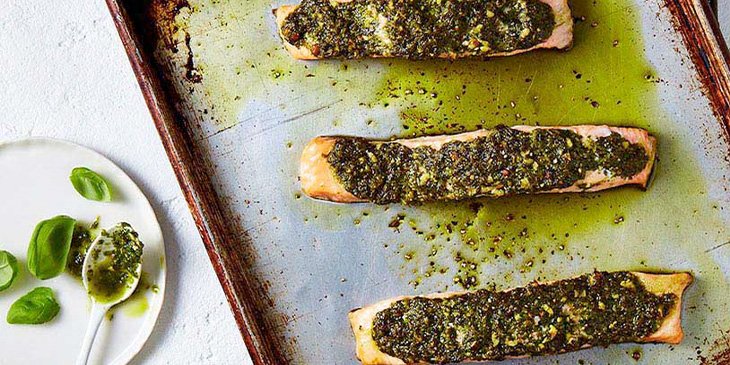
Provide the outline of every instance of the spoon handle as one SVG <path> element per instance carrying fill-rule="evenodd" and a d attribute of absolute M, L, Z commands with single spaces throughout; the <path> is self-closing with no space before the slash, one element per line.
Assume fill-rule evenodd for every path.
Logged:
<path fill-rule="evenodd" d="M 82 346 L 75 365 L 86 365 L 91 351 L 94 340 L 105 315 L 109 308 L 106 306 L 99 305 L 94 302 L 92 309 L 90 318 L 85 335 Z"/>

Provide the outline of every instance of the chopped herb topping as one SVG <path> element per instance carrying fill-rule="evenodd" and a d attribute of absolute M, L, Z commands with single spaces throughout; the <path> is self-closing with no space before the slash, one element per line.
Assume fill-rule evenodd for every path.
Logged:
<path fill-rule="evenodd" d="M 439 363 L 456 362 L 467 360 L 498 360 L 511 356 L 552 354 L 577 350 L 587 345 L 602 346 L 617 343 L 638 341 L 657 331 L 677 299 L 674 294 L 656 295 L 647 291 L 639 279 L 629 272 L 596 272 L 575 278 L 549 284 L 533 285 L 504 292 L 482 290 L 444 299 L 413 298 L 398 301 L 375 315 L 372 336 L 381 351 L 409 363 L 422 361 Z"/>
<path fill-rule="evenodd" d="M 346 3 L 330 0 L 303 0 L 293 13 L 288 16 L 281 30 L 284 40 L 296 46 L 308 48 L 315 56 L 322 58 L 358 58 L 372 56 L 384 56 L 420 59 L 444 56 L 483 56 L 533 47 L 549 38 L 555 26 L 555 17 L 550 6 L 538 0 L 354 0 Z"/>
<path fill-rule="evenodd" d="M 642 145 L 630 143 L 617 133 L 598 138 L 583 137 L 572 131 L 561 129 L 536 129 L 528 133 L 500 125 L 485 136 L 468 141 L 453 141 L 445 144 L 438 150 L 428 147 L 409 148 L 399 143 L 374 142 L 359 138 L 339 138 L 326 157 L 334 174 L 346 190 L 359 198 L 382 204 L 398 202 L 413 203 L 440 200 L 455 200 L 478 196 L 490 196 L 497 197 L 509 194 L 526 194 L 570 187 L 584 179 L 589 171 L 598 171 L 610 176 L 632 177 L 642 171 L 650 159 Z M 584 184 L 581 188 L 586 189 L 591 187 Z"/>

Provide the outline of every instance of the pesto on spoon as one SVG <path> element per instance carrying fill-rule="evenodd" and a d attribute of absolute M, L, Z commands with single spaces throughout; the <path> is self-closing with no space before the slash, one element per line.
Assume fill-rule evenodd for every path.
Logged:
<path fill-rule="evenodd" d="M 135 290 L 140 280 L 141 274 L 143 243 L 139 240 L 137 232 L 127 223 L 120 223 L 108 229 L 103 230 L 89 248 L 83 263 L 82 280 L 92 301 L 91 317 L 87 329 L 83 344 L 77 360 L 77 365 L 86 365 L 96 334 L 105 314 L 111 307 L 128 299 Z"/>

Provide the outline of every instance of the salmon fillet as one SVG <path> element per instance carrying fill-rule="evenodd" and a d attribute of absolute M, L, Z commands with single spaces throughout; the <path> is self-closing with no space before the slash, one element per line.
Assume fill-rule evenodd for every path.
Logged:
<path fill-rule="evenodd" d="M 644 148 L 648 157 L 646 165 L 640 172 L 630 177 L 614 176 L 608 176 L 601 171 L 588 171 L 583 178 L 571 186 L 539 192 L 546 193 L 593 192 L 625 185 L 635 185 L 645 188 L 648 182 L 654 163 L 656 151 L 656 140 L 645 130 L 637 128 L 584 125 L 583 126 L 551 127 L 517 126 L 510 128 L 524 132 L 530 132 L 534 130 L 568 130 L 574 132 L 584 138 L 596 138 L 605 137 L 614 133 L 619 135 L 632 144 L 636 144 Z M 317 137 L 305 147 L 300 162 L 300 179 L 303 192 L 312 198 L 343 203 L 365 202 L 369 200 L 360 198 L 347 191 L 334 172 L 328 161 L 327 157 L 340 137 Z M 456 141 L 466 142 L 490 134 L 490 129 L 481 130 L 454 135 L 433 136 L 372 143 L 398 143 L 413 149 L 419 147 L 429 147 L 437 150 L 448 143 Z M 482 196 L 488 194 L 475 194 L 474 196 Z"/>
<path fill-rule="evenodd" d="M 694 280 L 693 276 L 688 273 L 660 274 L 637 272 L 631 272 L 644 286 L 648 292 L 657 295 L 674 294 L 677 298 L 673 306 L 666 315 L 658 330 L 646 337 L 642 338 L 637 342 L 646 343 L 660 343 L 677 344 L 681 342 L 684 336 L 681 324 L 681 318 L 682 298 L 684 291 Z M 389 355 L 379 350 L 378 346 L 372 335 L 374 318 L 377 313 L 389 307 L 394 303 L 401 300 L 415 298 L 415 296 L 402 296 L 381 301 L 375 304 L 366 307 L 353 310 L 349 313 L 349 320 L 355 337 L 357 358 L 364 364 L 406 364 L 403 360 Z M 462 295 L 468 292 L 456 292 L 442 293 L 419 296 L 425 298 L 447 298 Z M 521 358 L 527 356 L 517 356 L 508 358 Z M 587 345 L 581 348 L 593 347 L 591 345 Z M 543 285 L 547 283 L 534 285 Z"/>
<path fill-rule="evenodd" d="M 531 51 L 537 49 L 567 49 L 572 46 L 573 38 L 573 20 L 567 0 L 540 0 L 540 2 L 549 5 L 553 12 L 555 25 L 551 34 L 546 40 L 532 47 L 510 51 L 489 54 L 489 57 L 509 56 Z M 287 51 L 296 59 L 305 60 L 317 60 L 322 58 L 315 55 L 316 52 L 304 46 L 296 46 L 287 41 L 281 29 L 284 25 L 288 16 L 297 10 L 298 5 L 285 5 L 273 10 L 275 16 L 279 34 Z M 437 58 L 450 59 L 462 58 L 471 56 L 467 53 L 462 54 L 442 53 Z M 392 57 L 392 54 L 372 54 L 371 58 L 383 58 Z M 347 3 L 354 0 L 332 0 L 341 3 Z"/>

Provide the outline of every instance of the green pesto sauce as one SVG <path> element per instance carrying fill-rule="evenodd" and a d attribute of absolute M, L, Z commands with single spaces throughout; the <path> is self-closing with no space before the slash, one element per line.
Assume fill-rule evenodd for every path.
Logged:
<path fill-rule="evenodd" d="M 372 56 L 387 56 L 420 59 L 437 57 L 441 55 L 458 56 L 487 56 L 492 54 L 530 48 L 544 41 L 550 36 L 555 25 L 555 18 L 549 5 L 537 0 L 394 0 L 390 1 L 374 0 L 356 0 L 344 3 L 328 0 L 304 0 L 296 10 L 288 16 L 282 28 L 282 35 L 287 42 L 299 47 L 304 46 L 316 56 L 322 58 L 358 58 Z"/>
<path fill-rule="evenodd" d="M 120 298 L 126 291 L 127 287 L 138 277 L 137 268 L 140 264 L 144 245 L 138 238 L 137 234 L 128 223 L 121 223 L 118 228 L 111 231 L 102 230 L 101 235 L 111 240 L 113 248 L 106 245 L 99 245 L 90 253 L 94 259 L 103 258 L 96 266 L 96 270 L 88 270 L 87 279 L 89 294 L 100 302 L 113 302 Z"/>
<path fill-rule="evenodd" d="M 421 361 L 440 363 L 474 360 L 499 360 L 511 356 L 552 354 L 577 350 L 586 345 L 604 346 L 617 343 L 637 341 L 656 331 L 677 299 L 674 294 L 658 295 L 648 292 L 638 278 L 628 272 L 597 272 L 579 277 L 543 285 L 535 285 L 504 292 L 482 290 L 445 299 L 414 298 L 398 301 L 375 315 L 372 336 L 381 351 L 410 363 Z"/>
<path fill-rule="evenodd" d="M 359 138 L 339 138 L 326 158 L 335 175 L 346 190 L 359 198 L 382 204 L 398 202 L 409 203 L 442 200 L 456 200 L 479 196 L 497 197 L 509 194 L 527 194 L 569 187 L 579 182 L 590 171 L 601 171 L 610 176 L 630 177 L 642 171 L 648 162 L 646 150 L 638 144 L 632 144 L 616 133 L 595 139 L 583 137 L 569 130 L 541 129 L 525 132 L 499 125 L 487 135 L 466 142 L 456 141 L 447 143 L 437 150 L 430 147 L 409 148 L 399 143 L 375 143 Z"/>
<path fill-rule="evenodd" d="M 110 312 L 115 313 L 119 310 L 128 317 L 140 317 L 145 314 L 151 304 L 146 294 L 150 291 L 155 294 L 159 293 L 159 287 L 150 280 L 150 275 L 146 272 L 142 272 L 138 285 L 130 297 L 123 302 L 118 304 L 111 308 Z"/>
<path fill-rule="evenodd" d="M 83 265 L 86 254 L 94 239 L 92 236 L 91 231 L 98 227 L 99 218 L 98 218 L 87 227 L 82 225 L 78 225 L 75 227 L 66 264 L 67 272 L 78 279 L 82 278 Z"/>

